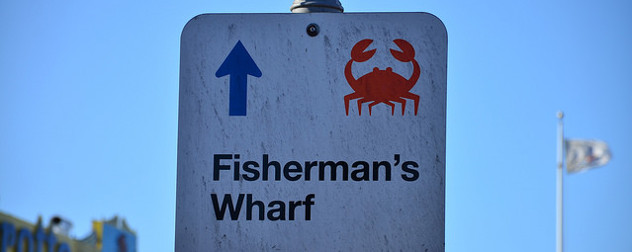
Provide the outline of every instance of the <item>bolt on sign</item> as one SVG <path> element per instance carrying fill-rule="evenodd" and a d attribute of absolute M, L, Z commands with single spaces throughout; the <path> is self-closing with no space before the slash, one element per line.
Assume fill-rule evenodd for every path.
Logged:
<path fill-rule="evenodd" d="M 249 251 L 272 250 L 297 251 L 440 251 L 444 250 L 447 35 L 445 27 L 439 19 L 428 13 L 312 13 L 308 14 L 204 14 L 191 19 L 182 31 L 181 47 L 176 219 L 176 251 Z"/>

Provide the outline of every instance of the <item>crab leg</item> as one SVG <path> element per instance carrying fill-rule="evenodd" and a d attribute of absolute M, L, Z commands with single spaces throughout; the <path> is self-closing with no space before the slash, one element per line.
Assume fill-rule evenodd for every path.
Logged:
<path fill-rule="evenodd" d="M 420 97 L 418 95 L 408 92 L 401 96 L 404 98 L 411 99 L 414 101 L 415 107 L 414 111 L 415 115 L 417 115 L 420 99 Z"/>
<path fill-rule="evenodd" d="M 347 94 L 344 98 L 345 106 L 346 115 L 348 116 L 349 108 L 349 104 L 350 100 L 361 98 L 363 97 L 363 96 L 357 93 L 352 93 L 348 95 Z"/>
<path fill-rule="evenodd" d="M 366 102 L 370 102 L 371 101 L 365 98 L 361 98 L 363 99 L 358 99 L 357 102 L 358 109 L 359 115 L 361 115 L 362 105 L 362 104 Z"/>
<path fill-rule="evenodd" d="M 375 101 L 371 103 L 371 105 L 370 103 L 368 107 L 369 109 L 369 114 L 371 117 L 372 111 L 372 107 L 376 105 L 377 104 L 381 103 L 379 102 Z"/>
<path fill-rule="evenodd" d="M 405 111 L 406 104 L 406 100 L 405 100 L 401 98 L 396 98 L 392 101 L 397 102 L 401 104 L 402 115 L 404 115 Z"/>

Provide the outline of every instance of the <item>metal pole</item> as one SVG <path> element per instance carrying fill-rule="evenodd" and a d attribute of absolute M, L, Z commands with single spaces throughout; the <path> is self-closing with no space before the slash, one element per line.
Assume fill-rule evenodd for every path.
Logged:
<path fill-rule="evenodd" d="M 304 13 L 323 12 L 343 13 L 343 8 L 339 0 L 295 0 L 290 8 L 292 13 Z"/>
<path fill-rule="evenodd" d="M 558 121 L 558 130 L 557 159 L 557 204 L 556 241 L 556 252 L 563 252 L 563 162 L 564 144 L 563 123 L 563 119 L 564 115 L 561 111 L 557 113 Z"/>

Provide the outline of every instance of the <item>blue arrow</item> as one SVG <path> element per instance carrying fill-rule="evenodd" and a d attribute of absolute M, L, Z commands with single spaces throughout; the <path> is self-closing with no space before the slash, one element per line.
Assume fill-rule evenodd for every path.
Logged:
<path fill-rule="evenodd" d="M 247 74 L 256 77 L 261 77 L 262 73 L 254 61 L 241 42 L 239 40 L 214 75 L 219 78 L 230 74 L 229 106 L 229 116 L 246 116 L 247 106 Z"/>

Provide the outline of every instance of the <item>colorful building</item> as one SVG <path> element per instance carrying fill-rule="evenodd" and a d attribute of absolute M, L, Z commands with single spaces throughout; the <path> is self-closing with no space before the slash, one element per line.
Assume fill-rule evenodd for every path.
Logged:
<path fill-rule="evenodd" d="M 58 217 L 53 217 L 45 228 L 41 217 L 39 217 L 37 223 L 33 224 L 7 214 L 0 212 L 0 252 L 21 252 L 25 251 L 32 252 L 136 252 L 136 233 L 129 228 L 125 220 L 116 216 L 109 220 L 93 221 L 93 226 L 92 231 L 86 238 L 80 239 L 70 238 L 69 231 L 72 225 L 70 222 Z"/>

